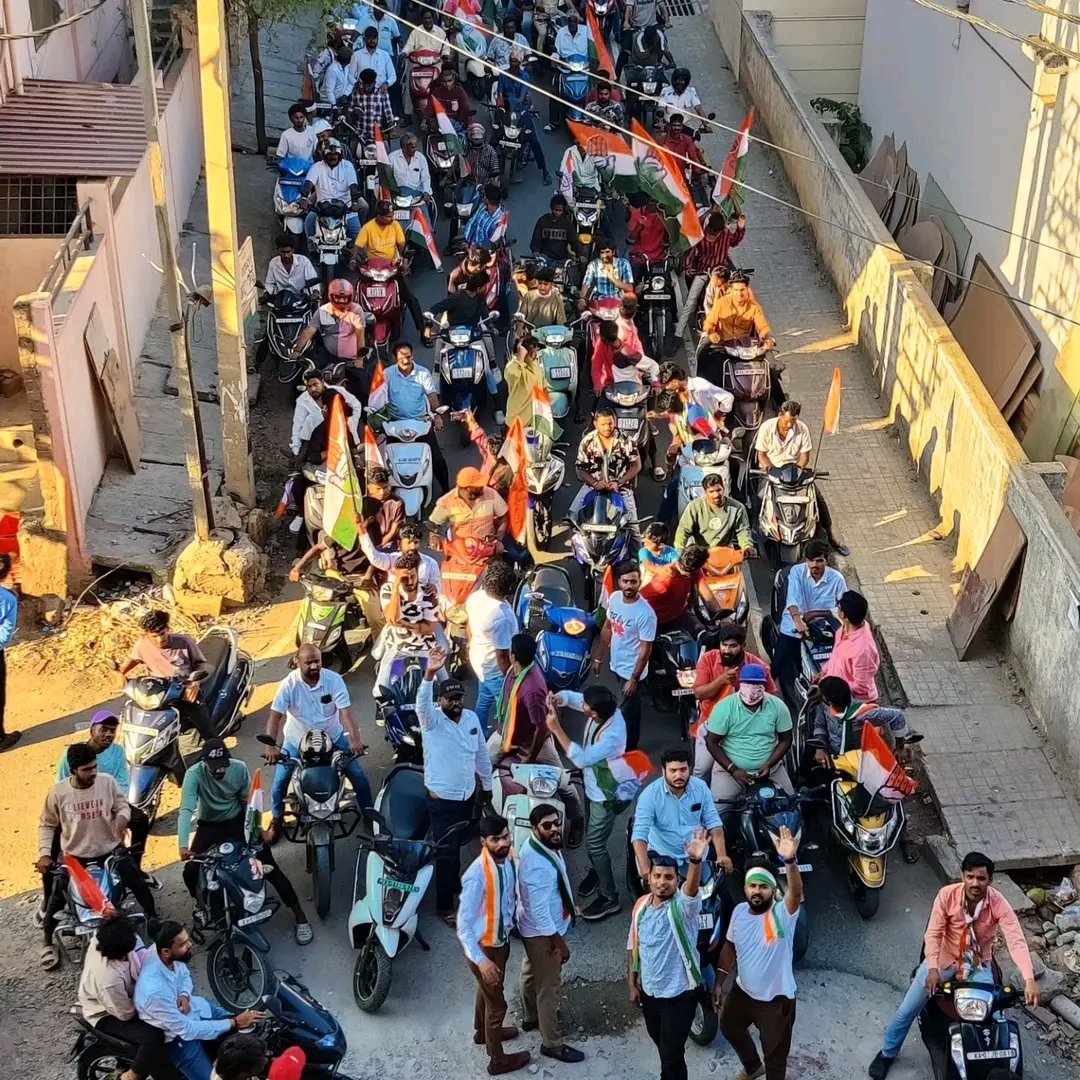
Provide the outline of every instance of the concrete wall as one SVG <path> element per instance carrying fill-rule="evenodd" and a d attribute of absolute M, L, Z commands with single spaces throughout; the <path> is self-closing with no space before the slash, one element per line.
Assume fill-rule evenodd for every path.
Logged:
<path fill-rule="evenodd" d="M 0 237 L 0 368 L 20 369 L 15 328 L 11 315 L 12 305 L 15 298 L 35 289 L 41 281 L 56 254 L 59 245 L 57 237 Z"/>
<path fill-rule="evenodd" d="M 1063 253 L 1080 251 L 1080 202 L 1075 181 L 1080 165 L 1080 84 L 1075 65 L 1061 83 L 1056 107 L 1048 107 L 1033 91 L 1037 66 L 1016 41 L 970 27 L 906 1 L 868 0 L 859 105 L 874 134 L 875 145 L 889 131 L 908 145 L 908 160 L 924 179 L 930 171 L 959 212 L 1041 242 L 1037 245 L 971 220 L 966 223 L 973 236 L 968 267 L 980 251 L 1015 296 L 1074 318 L 1080 287 L 1080 260 Z M 1073 327 L 1054 315 L 1021 309 L 1039 340 L 1044 371 L 1039 412 L 1025 439 L 1025 449 L 1034 460 L 1049 460 L 1056 450 L 1070 450 L 1080 428 L 1080 412 L 1074 405 L 1080 386 L 1080 364 L 1058 357 Z M 1047 18 L 1021 4 L 972 4 L 972 10 L 1021 35 L 1038 35 L 1076 47 L 1065 20 Z M 1067 13 L 1080 12 L 1080 0 L 1067 0 L 1055 6 Z"/>
<path fill-rule="evenodd" d="M 1004 505 L 1012 510 L 1028 539 L 1021 589 L 1014 620 L 1006 627 L 1009 653 L 1023 677 L 1029 699 L 1054 748 L 1068 757 L 1074 775 L 1080 776 L 1080 620 L 1080 543 L 1044 478 L 1062 471 L 1058 465 L 1032 465 L 1028 460 L 930 300 L 920 279 L 924 269 L 910 264 L 891 246 L 888 234 L 816 116 L 800 104 L 799 87 L 774 50 L 765 27 L 753 16 L 746 16 L 741 37 L 740 76 L 772 140 L 812 160 L 785 155 L 784 167 L 804 209 L 877 242 L 871 243 L 820 220 L 808 219 L 823 265 L 835 283 L 851 323 L 876 372 L 890 416 L 902 431 L 912 458 L 941 509 L 941 530 L 956 539 L 958 568 L 976 563 Z"/>
<path fill-rule="evenodd" d="M 822 96 L 854 102 L 858 97 L 863 44 L 863 27 L 868 0 L 711 0 L 710 8 L 714 25 L 737 78 L 743 10 L 765 12 L 771 16 L 773 39 L 778 52 L 795 77 L 807 97 Z"/>

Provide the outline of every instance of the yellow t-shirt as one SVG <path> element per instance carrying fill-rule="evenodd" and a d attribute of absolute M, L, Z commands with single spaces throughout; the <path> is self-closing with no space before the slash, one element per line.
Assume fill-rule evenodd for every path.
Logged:
<path fill-rule="evenodd" d="M 402 227 L 396 220 L 383 227 L 373 218 L 363 226 L 356 240 L 356 247 L 365 249 L 370 257 L 392 260 L 397 257 L 398 249 L 405 245 L 405 236 Z"/>

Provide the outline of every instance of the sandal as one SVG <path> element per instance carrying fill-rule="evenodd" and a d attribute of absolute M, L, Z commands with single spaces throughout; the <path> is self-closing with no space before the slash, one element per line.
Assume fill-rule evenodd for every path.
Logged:
<path fill-rule="evenodd" d="M 448 926 L 452 929 L 456 929 L 456 913 L 452 912 L 438 914 L 438 917 Z"/>
<path fill-rule="evenodd" d="M 42 969 L 48 971 L 54 970 L 60 967 L 61 961 L 61 957 L 59 948 L 53 944 L 43 946 L 40 955 L 39 962 Z"/>
<path fill-rule="evenodd" d="M 664 481 L 667 476 L 666 470 L 658 466 L 652 468 L 652 476 L 653 480 L 659 483 Z"/>
<path fill-rule="evenodd" d="M 313 930 L 310 923 L 305 922 L 295 924 L 294 934 L 297 945 L 301 946 L 305 946 L 311 943 L 313 939 Z"/>

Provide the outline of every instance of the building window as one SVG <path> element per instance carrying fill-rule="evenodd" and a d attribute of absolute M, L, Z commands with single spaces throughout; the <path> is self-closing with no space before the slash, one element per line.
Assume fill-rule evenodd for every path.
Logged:
<path fill-rule="evenodd" d="M 0 175 L 0 236 L 65 236 L 78 212 L 77 178 L 71 177 Z"/>
<path fill-rule="evenodd" d="M 29 4 L 32 30 L 37 31 L 55 24 L 62 18 L 62 10 L 57 0 L 29 0 Z M 40 49 L 47 39 L 47 35 L 33 39 L 36 49 Z"/>

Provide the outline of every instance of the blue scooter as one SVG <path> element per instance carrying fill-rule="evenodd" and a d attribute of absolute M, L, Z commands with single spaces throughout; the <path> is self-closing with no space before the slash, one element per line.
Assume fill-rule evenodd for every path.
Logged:
<path fill-rule="evenodd" d="M 597 584 L 609 566 L 614 566 L 626 559 L 637 557 L 632 532 L 633 523 L 624 499 L 617 492 L 605 493 L 590 492 L 575 518 L 566 519 L 571 531 L 571 545 L 575 560 L 582 566 L 585 578 L 585 599 L 588 610 L 595 610 L 599 599 Z"/>
<path fill-rule="evenodd" d="M 312 165 L 312 161 L 296 156 L 290 156 L 277 161 L 278 177 L 274 191 L 274 210 L 279 219 L 281 230 L 297 238 L 297 252 L 304 252 L 306 245 L 306 240 L 304 228 L 307 212 L 300 203 L 302 189 Z"/>
<path fill-rule="evenodd" d="M 423 764 L 422 734 L 416 712 L 416 701 L 425 666 L 425 659 L 414 656 L 403 656 L 396 659 L 391 669 L 390 688 L 381 690 L 376 698 L 376 724 L 384 728 L 385 737 L 392 747 L 395 764 Z"/>
<path fill-rule="evenodd" d="M 588 57 L 576 54 L 566 58 L 566 66 L 561 72 L 559 78 L 559 93 L 564 102 L 568 103 L 566 118 L 576 122 L 583 122 L 585 118 L 584 110 L 590 82 Z"/>
<path fill-rule="evenodd" d="M 463 421 L 465 412 L 478 413 L 487 397 L 487 381 L 490 359 L 485 339 L 489 332 L 489 325 L 499 317 L 495 310 L 477 327 L 462 326 L 438 326 L 430 313 L 426 313 L 429 322 L 435 325 L 434 336 L 445 343 L 440 354 L 438 366 L 440 377 L 440 400 L 450 408 L 449 418 L 453 421 Z M 469 433 L 463 422 L 461 428 L 461 446 L 468 446 Z"/>
<path fill-rule="evenodd" d="M 544 564 L 534 568 L 519 586 L 514 605 L 520 626 L 536 638 L 536 661 L 545 675 L 549 686 L 556 691 L 577 691 L 583 684 L 589 671 L 591 649 L 598 630 L 596 618 L 575 604 L 569 574 L 560 565 Z"/>

